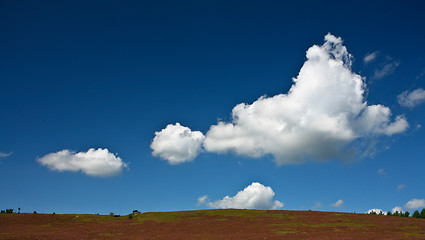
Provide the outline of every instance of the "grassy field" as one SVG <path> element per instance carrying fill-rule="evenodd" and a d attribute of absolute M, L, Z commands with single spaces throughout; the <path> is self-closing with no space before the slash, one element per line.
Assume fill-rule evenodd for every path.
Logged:
<path fill-rule="evenodd" d="M 425 239 L 425 220 L 421 219 L 387 216 L 330 212 L 302 211 L 296 211 L 240 210 L 229 209 L 221 210 L 182 211 L 178 212 L 152 212 L 117 217 L 97 215 L 77 214 L 0 214 L 0 239 L 337 239 Z"/>

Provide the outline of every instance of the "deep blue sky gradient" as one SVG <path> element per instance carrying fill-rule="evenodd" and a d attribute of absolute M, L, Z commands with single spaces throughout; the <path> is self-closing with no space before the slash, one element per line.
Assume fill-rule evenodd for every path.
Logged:
<path fill-rule="evenodd" d="M 14 152 L 10 157 L 0 158 L 0 209 L 21 207 L 23 212 L 94 213 L 128 213 L 132 210 L 153 211 L 200 209 L 196 204 L 198 197 L 207 194 L 214 200 L 235 194 L 255 180 L 275 190 L 275 198 L 285 203 L 284 209 L 311 209 L 316 200 L 323 204 L 323 210 L 331 210 L 364 212 L 371 208 L 381 208 L 387 211 L 393 207 L 403 205 L 412 198 L 425 198 L 424 155 L 425 129 L 414 130 L 417 124 L 424 126 L 425 105 L 410 109 L 398 106 L 397 97 L 402 91 L 425 87 L 425 75 L 419 76 L 425 69 L 425 2 L 421 1 L 183 1 L 4 1 L 0 5 L 0 153 Z M 313 45 L 323 43 L 323 38 L 328 32 L 341 37 L 354 59 L 353 70 L 365 77 L 368 84 L 367 101 L 372 104 L 380 103 L 390 107 L 394 115 L 405 114 L 411 127 L 406 133 L 382 139 L 380 147 L 389 146 L 388 150 L 378 152 L 374 158 L 359 159 L 348 164 L 336 161 L 277 167 L 270 157 L 254 159 L 228 154 L 222 155 L 203 153 L 193 162 L 175 166 L 152 156 L 149 146 L 155 133 L 170 123 L 178 122 L 204 133 L 219 119 L 229 120 L 232 108 L 239 103 L 251 103 L 261 96 L 287 92 L 305 60 L 305 51 Z M 86 151 L 92 147 L 108 148 L 130 164 L 121 176 L 106 178 L 95 178 L 80 173 L 51 171 L 36 162 L 37 157 L 64 149 Z M 401 62 L 394 73 L 381 79 L 372 79 L 374 69 L 381 67 L 390 58 Z M 376 61 L 366 66 L 363 62 L 364 55 L 380 50 Z M 345 202 L 343 209 L 333 209 L 328 205 L 342 198 Z M 396 190 L 398 184 L 406 184 L 406 189 Z M 377 174 L 377 169 L 385 169 L 386 175 Z"/>

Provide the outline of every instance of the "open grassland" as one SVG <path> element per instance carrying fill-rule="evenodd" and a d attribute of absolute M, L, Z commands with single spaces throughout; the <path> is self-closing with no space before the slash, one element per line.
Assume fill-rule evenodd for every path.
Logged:
<path fill-rule="evenodd" d="M 211 239 L 327 239 L 425 239 L 425 219 L 360 214 L 305 211 L 296 211 L 238 210 L 220 210 L 185 211 L 175 212 L 155 212 L 136 214 L 131 217 L 127 216 L 114 217 L 98 215 L 76 214 L 0 214 L 0 239 L 121 239 Z"/>

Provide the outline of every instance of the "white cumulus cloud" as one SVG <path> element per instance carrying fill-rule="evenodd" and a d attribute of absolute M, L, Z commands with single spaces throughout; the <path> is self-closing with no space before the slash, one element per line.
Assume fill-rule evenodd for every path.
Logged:
<path fill-rule="evenodd" d="M 381 209 L 369 209 L 367 212 L 367 214 L 371 214 L 369 213 L 374 212 L 377 214 L 381 214 L 386 215 L 388 214 Z"/>
<path fill-rule="evenodd" d="M 371 62 L 376 59 L 377 55 L 378 55 L 379 51 L 375 51 L 375 52 L 370 53 L 365 56 L 363 60 L 365 64 L 367 64 Z"/>
<path fill-rule="evenodd" d="M 207 133 L 204 146 L 207 151 L 221 153 L 232 151 L 238 154 L 253 157 L 259 157 L 269 154 L 273 155 L 278 164 L 300 163 L 307 159 L 325 160 L 351 157 L 356 150 L 348 146 L 356 140 L 370 136 L 385 135 L 391 135 L 405 131 L 409 125 L 404 116 L 397 116 L 393 122 L 391 118 L 391 109 L 382 105 L 368 105 L 364 98 L 364 94 L 366 86 L 361 76 L 351 71 L 351 57 L 341 39 L 329 34 L 325 38 L 325 43 L 321 46 L 315 45 L 307 50 L 307 59 L 297 77 L 293 79 L 294 83 L 287 94 L 281 94 L 271 97 L 261 97 L 252 104 L 241 103 L 232 110 L 233 121 L 229 122 L 220 121 L 217 125 L 213 125 Z"/>
<path fill-rule="evenodd" d="M 336 208 L 341 208 L 344 202 L 341 198 L 340 200 L 339 200 L 336 202 L 332 204 L 329 205 Z"/>
<path fill-rule="evenodd" d="M 398 206 L 395 207 L 391 209 L 393 210 L 390 212 L 395 213 L 396 211 L 400 213 L 400 212 L 404 212 L 403 211 L 402 207 Z"/>
<path fill-rule="evenodd" d="M 356 155 L 361 156 L 370 149 L 360 149 L 368 144 L 359 144 L 370 139 L 377 140 L 378 136 L 389 136 L 406 131 L 409 125 L 405 117 L 400 115 L 393 117 L 391 111 L 388 107 L 378 104 L 369 106 L 365 98 L 366 85 L 363 78 L 351 70 L 351 56 L 340 38 L 327 33 L 323 46 L 315 45 L 309 48 L 306 54 L 307 59 L 301 69 L 297 77 L 292 79 L 294 83 L 287 94 L 280 94 L 270 97 L 263 96 L 251 104 L 242 103 L 235 106 L 232 111 L 232 118 L 230 122 L 220 121 L 215 125 L 211 126 L 205 137 L 199 132 L 193 132 L 188 128 L 178 125 L 169 125 L 156 135 L 151 146 L 154 155 L 168 160 L 172 163 L 178 163 L 190 160 L 196 157 L 203 148 L 208 152 L 223 153 L 233 152 L 237 154 L 256 158 L 271 154 L 278 165 L 303 163 L 307 160 L 314 160 L 351 159 Z"/>
<path fill-rule="evenodd" d="M 409 91 L 405 91 L 401 93 L 398 97 L 398 101 L 400 105 L 406 107 L 413 108 L 416 106 L 425 102 L 425 90 L 421 88 L 419 88 L 415 90 L 410 92 Z"/>
<path fill-rule="evenodd" d="M 191 131 L 191 129 L 187 127 L 182 126 L 178 123 L 174 124 L 176 125 L 171 124 L 167 125 L 165 129 L 164 129 L 159 132 L 155 132 L 155 136 L 150 146 L 153 151 L 153 156 L 158 156 L 168 161 L 171 165 L 179 164 L 184 162 L 191 161 L 202 151 L 202 143 L 205 137 L 200 131 Z"/>
<path fill-rule="evenodd" d="M 206 203 L 209 207 L 216 208 L 225 209 L 229 208 L 240 209 L 269 209 L 273 210 L 278 209 L 283 207 L 285 205 L 283 203 L 277 200 L 273 200 L 275 194 L 271 187 L 265 186 L 257 182 L 253 182 L 251 185 L 247 186 L 244 190 L 240 191 L 233 197 L 226 196 L 222 199 L 211 202 L 207 202 L 208 198 L 205 196 L 198 198 L 198 202 Z"/>
<path fill-rule="evenodd" d="M 88 175 L 98 177 L 106 177 L 120 174 L 123 168 L 127 168 L 127 164 L 123 162 L 121 158 L 112 153 L 110 153 L 108 149 L 97 148 L 99 149 L 90 148 L 87 152 L 75 152 L 67 150 L 63 150 L 55 153 L 51 153 L 37 159 L 38 162 L 52 170 L 59 171 L 59 172 L 66 171 L 74 171 L 72 172 L 81 171 Z"/>
<path fill-rule="evenodd" d="M 413 209 L 425 208 L 425 199 L 413 199 L 409 201 L 405 204 L 404 208 L 405 207 L 406 209 L 415 210 Z"/>

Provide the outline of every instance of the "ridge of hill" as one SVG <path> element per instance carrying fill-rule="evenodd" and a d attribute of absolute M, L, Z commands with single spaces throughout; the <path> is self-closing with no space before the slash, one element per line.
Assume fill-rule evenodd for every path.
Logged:
<path fill-rule="evenodd" d="M 421 219 L 374 215 L 334 212 L 304 211 L 271 210 L 218 209 L 214 210 L 180 211 L 172 212 L 156 212 L 138 213 L 122 216 L 79 214 L 32 214 L 26 213 L 16 214 L 0 214 L 0 239 L 139 239 L 276 239 L 425 239 L 425 220 Z"/>

